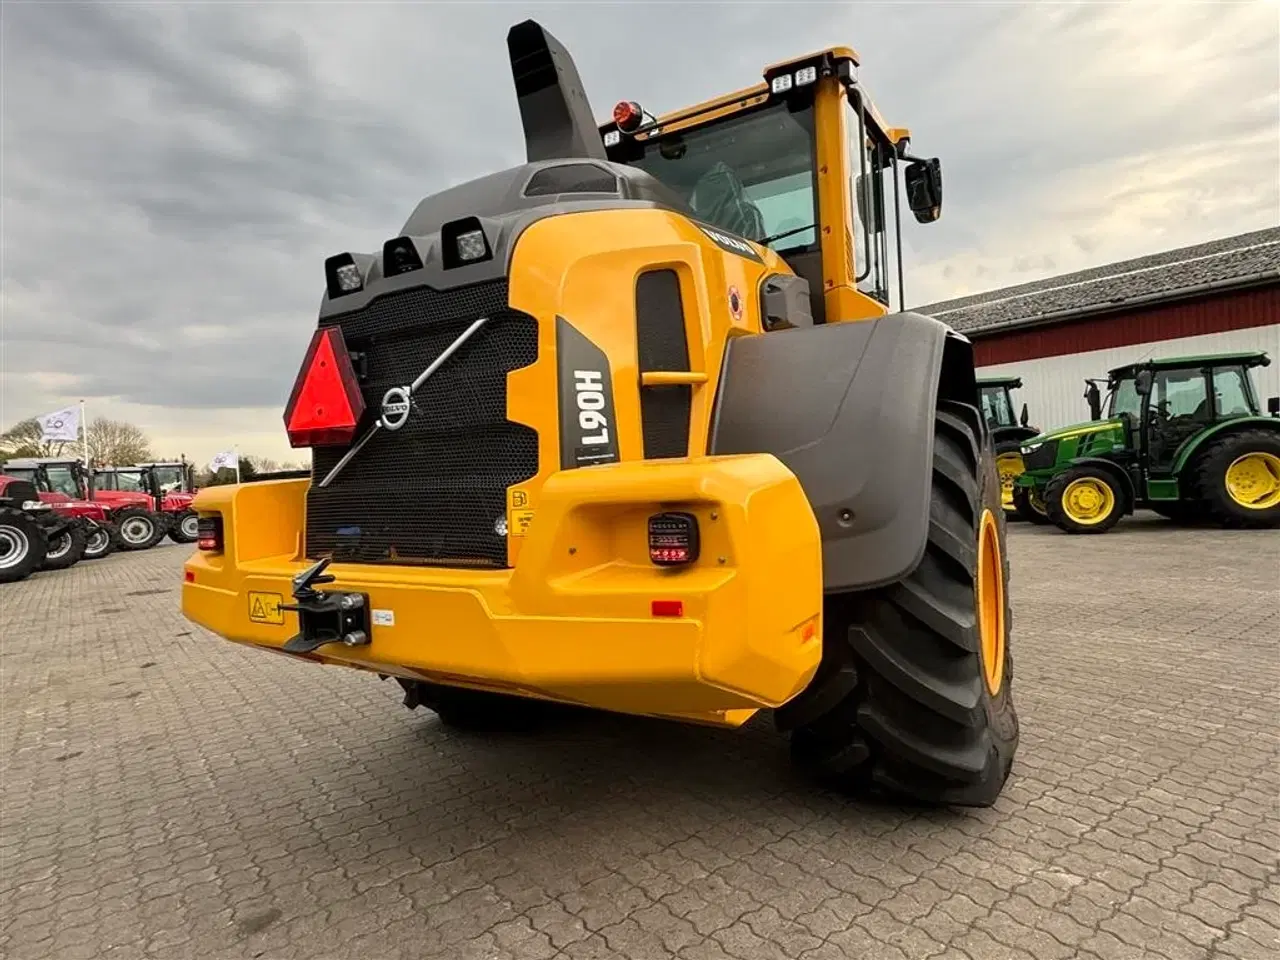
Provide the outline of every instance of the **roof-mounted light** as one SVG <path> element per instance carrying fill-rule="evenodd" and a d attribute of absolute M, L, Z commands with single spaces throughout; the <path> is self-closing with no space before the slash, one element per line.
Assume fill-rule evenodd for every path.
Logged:
<path fill-rule="evenodd" d="M 603 142 L 606 148 L 617 146 L 621 141 L 621 132 L 615 129 L 607 131 L 603 135 Z"/>
<path fill-rule="evenodd" d="M 423 268 L 423 262 L 414 242 L 411 238 L 405 236 L 384 242 L 383 249 L 383 276 L 391 277 Z"/>
<path fill-rule="evenodd" d="M 327 258 L 325 262 L 325 272 L 328 294 L 331 299 L 359 291 L 363 288 L 364 278 L 351 253 L 342 253 Z"/>
<path fill-rule="evenodd" d="M 643 121 L 643 111 L 638 103 L 631 101 L 620 101 L 614 107 L 612 117 L 619 130 L 626 133 L 632 133 L 639 129 Z"/>
<path fill-rule="evenodd" d="M 467 217 L 444 224 L 441 229 L 441 245 L 443 268 L 450 269 L 470 265 L 492 259 L 492 247 L 485 233 L 483 226 L 477 217 Z"/>

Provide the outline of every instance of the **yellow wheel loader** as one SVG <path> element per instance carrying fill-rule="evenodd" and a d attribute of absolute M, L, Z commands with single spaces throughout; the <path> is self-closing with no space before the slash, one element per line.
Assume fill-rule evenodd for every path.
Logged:
<path fill-rule="evenodd" d="M 1009 647 L 1008 573 L 1001 491 L 967 340 L 933 319 L 902 310 L 901 206 L 925 224 L 941 214 L 940 164 L 910 155 L 908 131 L 885 125 L 859 82 L 857 53 L 840 46 L 769 66 L 754 86 L 659 117 L 628 101 L 597 126 L 569 53 L 537 23 L 522 22 L 506 38 L 527 148 L 527 163 L 428 196 L 378 251 L 329 257 L 319 318 L 284 416 L 291 444 L 312 449 L 312 477 L 205 489 L 198 494 L 199 548 L 184 568 L 183 611 L 193 621 L 234 642 L 398 679 L 409 707 L 428 706 L 450 725 L 504 725 L 568 705 L 734 727 L 769 709 L 801 765 L 841 789 L 874 789 L 921 802 L 990 805 L 1003 789 L 1018 742 Z"/>

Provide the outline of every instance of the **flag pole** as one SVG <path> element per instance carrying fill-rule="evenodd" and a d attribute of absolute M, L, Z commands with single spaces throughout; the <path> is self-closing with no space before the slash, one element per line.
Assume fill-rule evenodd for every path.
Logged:
<path fill-rule="evenodd" d="M 80 422 L 82 431 L 82 453 L 86 470 L 90 470 L 90 464 L 88 440 L 88 431 L 89 427 L 85 412 L 85 402 L 82 398 L 79 403 L 80 409 Z"/>
<path fill-rule="evenodd" d="M 238 486 L 241 482 L 240 457 L 239 455 L 238 444 L 233 445 L 233 449 L 235 461 L 236 482 Z"/>

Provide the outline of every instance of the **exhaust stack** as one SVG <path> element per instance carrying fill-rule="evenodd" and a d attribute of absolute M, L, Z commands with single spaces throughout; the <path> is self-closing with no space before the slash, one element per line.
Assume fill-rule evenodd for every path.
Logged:
<path fill-rule="evenodd" d="M 573 158 L 608 159 L 574 62 L 566 49 L 536 21 L 527 20 L 512 27 L 508 33 L 507 44 L 525 137 L 528 162 Z"/>

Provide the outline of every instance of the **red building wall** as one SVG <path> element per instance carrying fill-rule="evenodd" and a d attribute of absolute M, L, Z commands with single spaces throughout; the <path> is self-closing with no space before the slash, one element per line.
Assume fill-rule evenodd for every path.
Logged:
<path fill-rule="evenodd" d="M 1254 327 L 1280 324 L 1280 285 L 1229 293 L 1213 294 L 1199 299 L 1084 317 L 1047 326 L 986 335 L 973 333 L 976 363 L 979 367 L 1090 351 Z"/>

